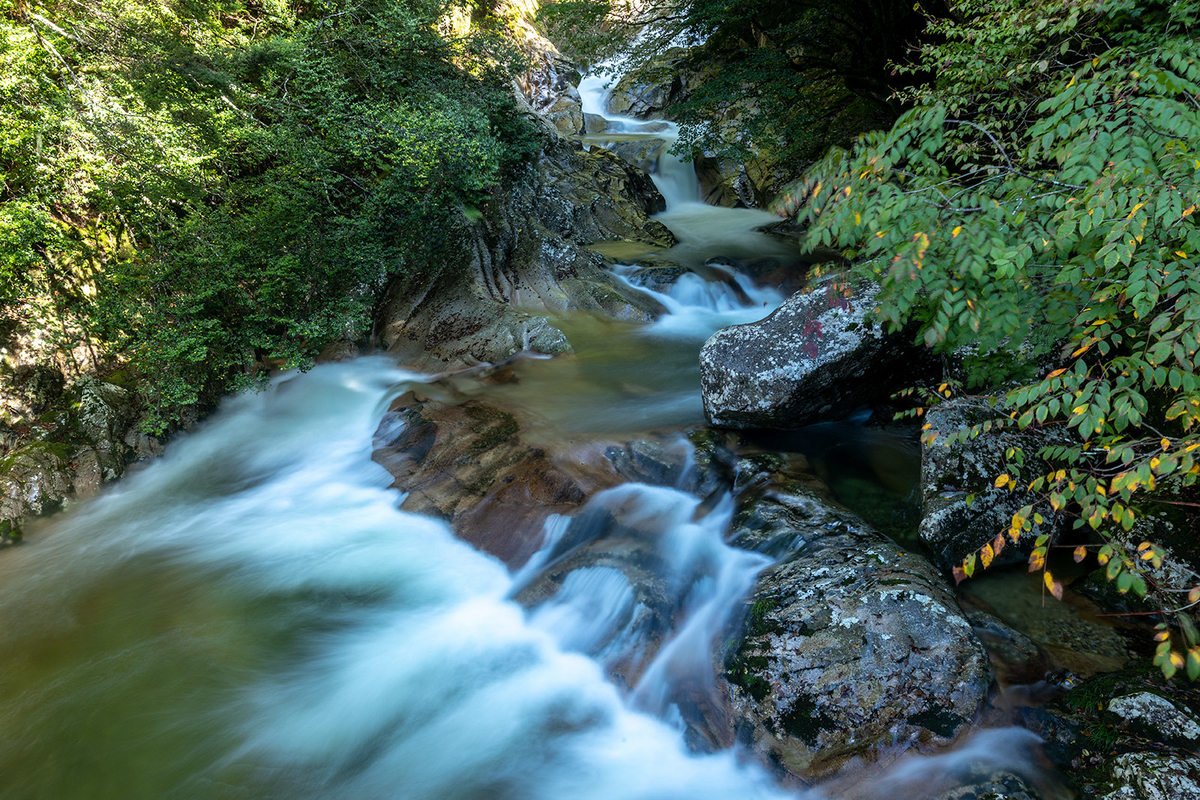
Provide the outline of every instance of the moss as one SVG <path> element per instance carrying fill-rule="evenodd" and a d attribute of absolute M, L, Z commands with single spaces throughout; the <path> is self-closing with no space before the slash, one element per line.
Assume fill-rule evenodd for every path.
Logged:
<path fill-rule="evenodd" d="M 967 720 L 955 714 L 939 709 L 931 709 L 908 717 L 907 722 L 912 725 L 924 728 L 943 738 L 951 738 L 962 725 L 966 724 Z"/>
<path fill-rule="evenodd" d="M 812 699 L 803 697 L 797 699 L 787 713 L 779 718 L 787 734 L 799 739 L 809 746 L 814 747 L 818 746 L 821 732 L 839 727 L 838 723 L 819 711 L 816 704 Z"/>
<path fill-rule="evenodd" d="M 20 526 L 14 521 L 5 519 L 0 521 L 0 545 L 5 545 L 19 543 L 23 537 L 23 533 Z"/>
<path fill-rule="evenodd" d="M 474 420 L 489 423 L 488 427 L 481 431 L 476 439 L 470 445 L 468 453 L 474 455 L 484 452 L 509 441 L 516 437 L 519 432 L 519 425 L 511 414 L 490 407 L 476 406 L 466 406 L 463 411 Z"/>
<path fill-rule="evenodd" d="M 760 598 L 752 605 L 747 616 L 746 627 L 746 637 L 758 637 L 772 632 L 775 628 L 767 620 L 767 616 L 778 607 L 778 600 L 771 598 Z"/>

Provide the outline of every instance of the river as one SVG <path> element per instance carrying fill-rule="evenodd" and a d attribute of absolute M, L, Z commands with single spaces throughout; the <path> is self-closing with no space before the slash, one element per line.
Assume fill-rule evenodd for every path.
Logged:
<path fill-rule="evenodd" d="M 807 797 L 834 791 L 786 786 L 739 747 L 699 753 L 688 741 L 681 699 L 712 685 L 713 640 L 769 559 L 725 544 L 733 504 L 726 498 L 705 502 L 675 487 L 630 483 L 600 493 L 589 504 L 641 533 L 664 567 L 657 577 L 673 609 L 665 629 L 639 627 L 639 599 L 624 574 L 596 565 L 572 571 L 555 596 L 527 607 L 514 599 L 557 557 L 570 521 L 556 517 L 528 536 L 546 540 L 529 564 L 515 571 L 460 541 L 443 522 L 402 511 L 390 474 L 372 460 L 373 438 L 391 400 L 428 380 L 378 356 L 277 377 L 262 393 L 228 398 L 210 420 L 172 443 L 164 456 L 92 500 L 30 532 L 29 542 L 0 558 L 0 795 L 8 800 L 198 798 L 663 799 Z M 496 399 L 525 407 L 547 437 L 676 429 L 702 422 L 695 355 L 704 339 L 721 326 L 761 318 L 783 301 L 780 290 L 754 281 L 737 267 L 750 256 L 793 263 L 795 248 L 756 229 L 774 220 L 762 212 L 715 209 L 700 204 L 691 167 L 663 154 L 656 177 L 669 205 L 661 218 L 682 242 L 668 257 L 697 269 L 663 290 L 649 289 L 671 313 L 648 325 L 610 325 L 582 318 L 562 321 L 578 352 L 571 358 L 528 360 L 516 385 L 495 388 Z M 838 796 L 919 796 L 929 778 L 988 754 L 1002 766 L 1020 767 L 1033 737 L 1021 730 L 986 731 L 954 754 L 906 760 L 888 773 L 836 788 Z M 615 664 L 635 664 L 633 685 L 617 686 L 609 676 Z M 637 286 L 640 267 L 632 262 L 617 269 Z M 609 124 L 636 134 L 637 121 L 614 118 Z M 585 85 L 590 103 L 601 88 Z"/>

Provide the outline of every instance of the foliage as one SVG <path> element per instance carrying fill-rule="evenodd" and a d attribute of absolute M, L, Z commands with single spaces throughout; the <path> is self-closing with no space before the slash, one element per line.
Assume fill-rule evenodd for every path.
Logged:
<path fill-rule="evenodd" d="M 1009 464 L 996 486 L 1027 489 L 1035 499 L 1014 516 L 1009 535 L 1015 541 L 1045 514 L 1064 513 L 1099 537 L 1098 556 L 1122 592 L 1155 593 L 1162 611 L 1173 612 L 1185 635 L 1186 656 L 1166 643 L 1157 660 L 1168 675 L 1186 663 L 1192 677 L 1200 675 L 1200 637 L 1170 593 L 1195 575 L 1162 569 L 1164 552 L 1146 540 L 1135 546 L 1140 521 L 1157 501 L 1184 504 L 1200 473 L 1200 382 L 1195 363 L 1200 341 L 1200 232 L 1195 215 L 1200 193 L 1200 47 L 1195 43 L 1200 5 L 1192 0 L 1090 0 L 1058 1 L 963 0 L 954 19 L 935 23 L 941 39 L 924 47 L 922 63 L 939 74 L 935 84 L 908 94 L 917 105 L 886 132 L 866 134 L 852 150 L 833 152 L 781 204 L 809 224 L 810 243 L 839 246 L 884 287 L 882 311 L 894 328 L 916 318 L 924 344 L 948 353 L 974 352 L 974 386 L 1015 378 L 1020 383 L 1006 394 L 1006 425 L 1021 429 L 1062 426 L 1075 432 L 1075 443 L 1041 449 L 1050 471 L 1030 475 L 1021 452 L 1009 452 Z M 1029 568 L 1044 570 L 1052 537 L 1037 540 Z M 1060 583 L 1046 570 L 1047 590 L 1060 594 Z M 977 562 L 972 555 L 961 569 L 969 576 Z M 985 567 L 996 548 L 979 552 Z"/>
<path fill-rule="evenodd" d="M 517 56 L 485 24 L 459 37 L 438 33 L 447 5 L 437 0 L 327 0 L 301 6 L 233 1 L 147 3 L 143 0 L 104 0 L 88 6 L 54 1 L 11 8 L 12 19 L 0 23 L 0 167 L 4 206 L 1 218 L 0 304 L 26 300 L 35 289 L 76 298 L 69 310 L 86 320 L 89 332 L 154 380 L 148 386 L 161 423 L 175 409 L 256 379 L 270 365 L 303 365 L 328 341 L 366 331 L 375 295 L 386 281 L 436 268 L 445 222 L 467 203 L 478 203 L 509 169 L 533 153 L 536 139 L 511 100 L 506 77 Z"/>

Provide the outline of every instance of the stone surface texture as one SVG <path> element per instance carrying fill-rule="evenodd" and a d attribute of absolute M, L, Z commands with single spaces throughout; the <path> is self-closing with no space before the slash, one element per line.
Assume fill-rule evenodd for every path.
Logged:
<path fill-rule="evenodd" d="M 938 565 L 947 569 L 962 563 L 963 558 L 1000 534 L 1007 534 L 1013 514 L 1034 499 L 1025 489 L 996 488 L 995 479 L 1006 471 L 1005 455 L 1008 448 L 1021 448 L 1030 474 L 1039 474 L 1037 452 L 1040 447 L 1052 443 L 1066 443 L 1065 433 L 1051 429 L 1043 429 L 1036 432 L 985 432 L 975 438 L 947 445 L 950 434 L 1003 417 L 994 403 L 997 399 L 968 397 L 948 401 L 931 408 L 926 415 L 928 431 L 922 450 L 922 516 L 918 532 Z M 1031 550 L 1035 536 L 1060 530 L 1064 520 L 1051 513 L 1042 524 L 1034 523 L 1033 533 L 1026 532 L 1014 547 L 1009 538 L 998 560 L 998 564 L 1022 562 Z M 927 436 L 936 433 L 931 442 Z"/>
<path fill-rule="evenodd" d="M 950 741 L 980 713 L 992 682 L 989 660 L 943 577 L 924 559 L 907 552 L 811 490 L 783 485 L 768 489 L 735 518 L 734 543 L 781 555 L 777 565 L 763 573 L 752 596 L 746 600 L 745 636 L 730 648 L 725 668 L 740 740 L 797 776 L 807 779 L 827 774 L 851 757 L 869 757 L 875 747 Z"/>
<path fill-rule="evenodd" d="M 706 415 L 713 425 L 738 428 L 755 427 L 794 428 L 820 420 L 824 421 L 848 416 L 861 406 L 914 382 L 920 358 L 906 332 L 887 334 L 874 312 L 878 286 L 867 282 L 852 289 L 825 282 L 807 293 L 795 294 L 777 310 L 760 322 L 723 328 L 706 341 L 700 355 L 702 390 Z"/>
<path fill-rule="evenodd" d="M 1109 704 L 1109 711 L 1115 714 L 1131 727 L 1144 728 L 1161 740 L 1179 740 L 1183 743 L 1190 744 L 1200 743 L 1200 723 L 1189 713 L 1179 708 L 1165 698 L 1150 692 L 1140 692 L 1115 698 Z"/>
<path fill-rule="evenodd" d="M 1109 771 L 1113 784 L 1118 788 L 1104 796 L 1104 800 L 1179 800 L 1200 798 L 1200 759 L 1153 753 L 1128 753 L 1115 757 L 1109 764 Z"/>

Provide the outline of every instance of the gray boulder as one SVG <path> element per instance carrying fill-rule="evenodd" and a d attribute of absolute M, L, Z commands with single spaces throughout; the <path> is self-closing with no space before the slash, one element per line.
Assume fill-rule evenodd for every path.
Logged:
<path fill-rule="evenodd" d="M 1192 714 L 1178 707 L 1162 696 L 1145 691 L 1114 698 L 1109 703 L 1109 711 L 1121 718 L 1125 726 L 1161 741 L 1175 742 L 1185 747 L 1195 747 L 1200 741 L 1200 725 Z"/>
<path fill-rule="evenodd" d="M 925 560 L 904 551 L 851 515 L 810 491 L 775 487 L 737 517 L 734 542 L 771 552 L 786 547 L 792 553 L 762 575 L 753 594 L 746 602 L 745 636 L 729 650 L 724 672 L 741 741 L 801 778 L 827 775 L 849 758 L 868 756 L 874 748 L 921 743 L 948 743 L 980 713 L 993 680 L 987 656 L 941 575 Z"/>
<path fill-rule="evenodd" d="M 945 402 L 929 410 L 926 419 L 932 439 L 926 438 L 922 450 L 922 516 L 918 532 L 938 565 L 947 569 L 961 563 L 963 558 L 997 536 L 1008 531 L 1014 513 L 1032 501 L 1032 495 L 1023 489 L 996 488 L 995 478 L 1005 472 L 1006 450 L 1020 447 L 1031 474 L 1043 474 L 1036 468 L 1038 448 L 1048 444 L 1067 442 L 1065 433 L 1049 428 L 1023 432 L 987 431 L 974 438 L 948 445 L 948 435 L 1002 417 L 995 398 L 968 398 Z M 1050 514 L 1041 525 L 1035 522 L 1033 534 L 1026 533 L 1014 547 L 1011 542 L 1000 554 L 999 564 L 1023 561 L 1031 549 L 1037 535 L 1054 532 L 1064 524 L 1059 515 Z"/>
<path fill-rule="evenodd" d="M 666 140 L 656 137 L 644 139 L 635 139 L 607 143 L 603 146 L 626 163 L 643 171 L 652 172 L 656 166 L 659 156 L 667 144 Z"/>
<path fill-rule="evenodd" d="M 1115 757 L 1108 764 L 1110 778 L 1116 790 L 1104 796 L 1103 800 L 1177 800 L 1200 797 L 1200 759 L 1167 754 L 1140 752 L 1126 754 Z"/>
<path fill-rule="evenodd" d="M 73 491 L 73 475 L 65 446 L 36 441 L 28 444 L 6 455 L 0 462 L 0 520 L 7 524 L 0 533 L 0 538 L 6 538 L 15 532 L 19 535 L 20 526 L 27 519 L 56 511 Z"/>
<path fill-rule="evenodd" d="M 584 119 L 583 130 L 585 134 L 596 134 L 603 133 L 607 128 L 607 121 L 603 116 L 596 114 L 584 113 Z"/>
<path fill-rule="evenodd" d="M 728 327 L 716 332 L 705 344 L 700 355 L 703 401 L 707 417 L 712 425 L 738 428 L 755 427 L 796 428 L 812 422 L 846 417 L 863 404 L 882 398 L 917 381 L 923 357 L 912 347 L 908 333 L 887 333 L 874 313 L 879 286 L 867 282 L 846 293 L 830 282 L 804 294 L 796 294 L 767 318 L 755 323 Z"/>

